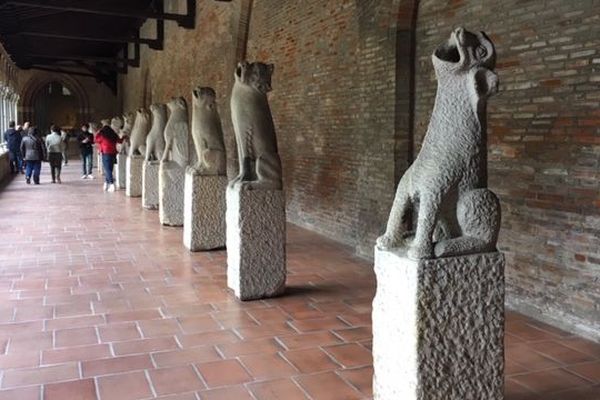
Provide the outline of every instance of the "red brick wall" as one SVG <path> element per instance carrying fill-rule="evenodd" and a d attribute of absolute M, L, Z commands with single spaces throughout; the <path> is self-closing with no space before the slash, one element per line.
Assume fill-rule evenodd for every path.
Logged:
<path fill-rule="evenodd" d="M 507 255 L 508 303 L 520 310 L 569 328 L 576 326 L 600 339 L 600 8 L 598 2 L 578 0 L 521 1 L 463 0 L 450 1 L 421 0 L 417 27 L 417 65 L 416 142 L 420 141 L 426 130 L 436 88 L 430 60 L 431 51 L 457 26 L 464 24 L 466 28 L 483 30 L 490 34 L 497 47 L 500 93 L 491 99 L 489 105 L 489 168 L 490 186 L 501 198 L 503 210 L 501 248 Z"/>
<path fill-rule="evenodd" d="M 395 180 L 396 119 L 395 66 L 396 52 L 395 48 L 397 1 L 336 1 L 324 2 L 319 0 L 295 1 L 263 0 L 253 2 L 247 57 L 275 63 L 275 68 L 271 101 L 283 164 L 289 219 L 356 247 L 365 254 L 372 254 L 373 242 L 386 220 Z"/>

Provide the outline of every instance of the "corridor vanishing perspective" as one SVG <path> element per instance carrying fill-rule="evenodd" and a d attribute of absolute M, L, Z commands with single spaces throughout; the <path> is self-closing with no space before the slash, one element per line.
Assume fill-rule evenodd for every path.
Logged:
<path fill-rule="evenodd" d="M 226 252 L 222 251 L 191 253 L 182 245 L 180 229 L 160 226 L 156 211 L 142 210 L 141 199 L 102 191 L 101 180 L 80 180 L 78 162 L 63 170 L 63 186 L 49 184 L 48 174 L 42 175 L 42 186 L 27 186 L 19 176 L 0 190 L 0 294 L 3 300 L 0 309 L 0 400 L 116 400 L 133 399 L 222 400 L 371 399 L 371 304 L 376 286 L 371 263 L 354 256 L 352 250 L 294 225 L 288 225 L 288 288 L 284 296 L 253 302 L 239 302 L 226 287 Z M 506 341 L 506 400 L 597 400 L 600 381 L 600 346 L 514 313 L 508 313 Z"/>

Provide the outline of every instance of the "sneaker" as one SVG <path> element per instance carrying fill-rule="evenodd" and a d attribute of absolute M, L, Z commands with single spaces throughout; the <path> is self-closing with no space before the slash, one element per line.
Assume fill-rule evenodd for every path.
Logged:
<path fill-rule="evenodd" d="M 110 192 L 115 192 L 115 186 L 114 184 L 110 184 L 107 191 Z"/>
<path fill-rule="evenodd" d="M 87 175 L 87 179 L 93 180 L 94 179 L 95 179 L 93 175 L 89 174 L 91 175 Z"/>
<path fill-rule="evenodd" d="M 59 176 L 57 179 L 57 183 L 60 184 L 62 183 L 61 179 Z"/>
<path fill-rule="evenodd" d="M 31 183 L 30 178 L 26 178 L 26 183 L 29 184 Z"/>
<path fill-rule="evenodd" d="M 88 175 L 84 175 L 80 178 L 83 179 L 88 179 Z"/>
<path fill-rule="evenodd" d="M 103 190 L 106 191 L 108 190 L 109 184 L 105 182 L 103 186 Z"/>

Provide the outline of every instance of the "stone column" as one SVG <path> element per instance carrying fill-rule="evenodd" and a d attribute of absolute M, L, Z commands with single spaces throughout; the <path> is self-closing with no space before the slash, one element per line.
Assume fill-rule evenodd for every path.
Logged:
<path fill-rule="evenodd" d="M 184 197 L 185 169 L 179 166 L 178 162 L 170 161 L 161 161 L 159 169 L 159 215 L 160 223 L 164 225 L 175 226 L 183 226 L 184 222 Z"/>
<path fill-rule="evenodd" d="M 127 156 L 126 167 L 126 195 L 129 197 L 141 197 L 142 193 L 142 171 L 143 167 L 144 157 L 140 155 L 133 155 Z"/>
<path fill-rule="evenodd" d="M 226 204 L 225 195 L 228 181 L 226 176 L 214 175 L 199 175 L 192 169 L 187 169 L 185 178 L 184 201 L 184 231 L 183 240 L 185 247 L 192 251 L 207 250 L 224 247 L 226 237 L 225 216 Z"/>
<path fill-rule="evenodd" d="M 159 208 L 159 175 L 160 161 L 144 161 L 143 165 L 142 190 L 142 204 L 144 208 L 155 210 Z"/>
<path fill-rule="evenodd" d="M 504 375 L 504 256 L 498 252 L 417 261 L 408 259 L 402 251 L 388 251 L 375 248 L 375 271 L 377 278 L 377 291 L 373 303 L 373 320 L 374 400 L 463 400 L 468 399 L 503 400 Z"/>
<path fill-rule="evenodd" d="M 228 187 L 226 194 L 227 207 L 226 216 L 227 250 L 228 254 L 227 265 L 227 275 L 228 287 L 232 289 L 240 300 L 251 300 L 277 296 L 285 291 L 286 271 L 286 255 L 285 242 L 286 236 L 285 199 L 283 190 L 250 190 L 244 189 L 238 185 L 234 187 Z"/>
<path fill-rule="evenodd" d="M 127 171 L 127 154 L 118 153 L 117 156 L 116 178 L 115 180 L 116 188 L 122 190 L 126 189 Z"/>

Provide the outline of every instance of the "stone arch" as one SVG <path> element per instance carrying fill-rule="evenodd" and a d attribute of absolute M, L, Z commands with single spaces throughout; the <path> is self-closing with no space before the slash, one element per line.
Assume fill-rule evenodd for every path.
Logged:
<path fill-rule="evenodd" d="M 35 75 L 27 81 L 21 93 L 18 105 L 19 121 L 33 121 L 35 111 L 33 106 L 36 98 L 44 87 L 52 82 L 58 82 L 70 90 L 77 99 L 79 106 L 77 117 L 78 122 L 86 122 L 90 120 L 91 114 L 91 110 L 89 96 L 79 81 L 72 77 L 64 74 L 52 73 L 41 73 Z"/>

